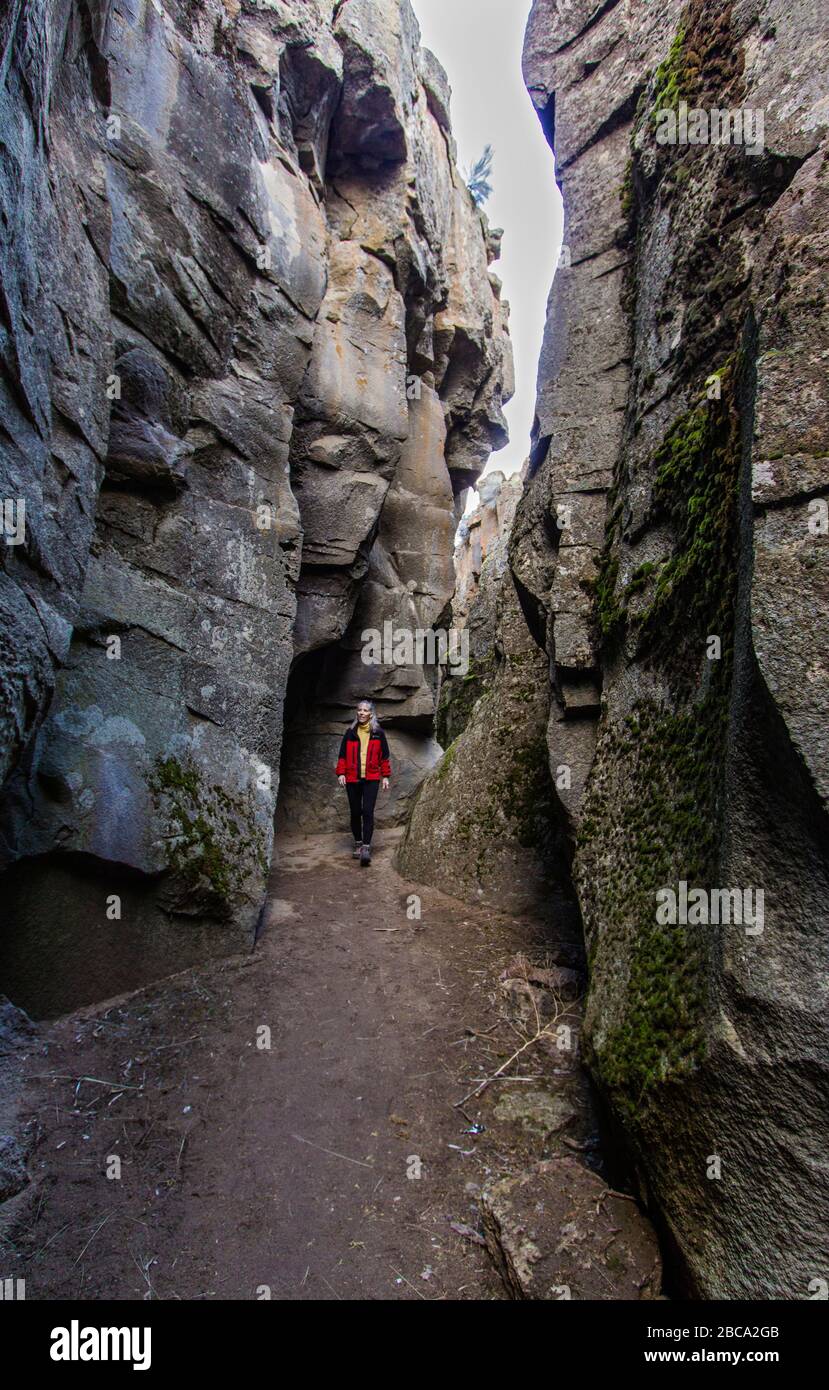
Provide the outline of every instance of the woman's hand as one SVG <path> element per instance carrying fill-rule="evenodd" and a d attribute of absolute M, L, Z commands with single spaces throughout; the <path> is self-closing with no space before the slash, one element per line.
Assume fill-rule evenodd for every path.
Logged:
<path fill-rule="evenodd" d="M 346 779 L 345 775 L 338 775 L 338 782 L 343 789 L 346 785 Z"/>
<path fill-rule="evenodd" d="M 389 779 L 384 777 L 382 780 L 382 787 L 383 791 L 388 791 L 390 783 L 389 784 Z"/>

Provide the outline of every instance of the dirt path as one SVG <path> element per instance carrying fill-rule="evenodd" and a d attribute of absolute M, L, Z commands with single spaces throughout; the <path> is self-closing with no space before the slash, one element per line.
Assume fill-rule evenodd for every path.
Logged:
<path fill-rule="evenodd" d="M 393 839 L 387 836 L 367 871 L 350 861 L 343 836 L 283 840 L 279 845 L 264 933 L 251 955 L 218 961 L 40 1028 L 30 1062 L 26 1109 L 36 1135 L 32 1176 L 5 1265 L 26 1279 L 26 1298 L 244 1298 L 317 1299 L 496 1299 L 506 1296 L 484 1249 L 450 1223 L 477 1229 L 476 1193 L 484 1180 L 593 1141 L 583 1081 L 573 1058 L 529 1048 L 509 1074 L 535 1079 L 494 1084 L 462 1114 L 452 1106 L 519 1048 L 528 1030 L 506 1013 L 498 976 L 518 950 L 540 957 L 549 945 L 539 929 L 401 881 L 391 866 Z M 545 1098 L 558 1117 L 541 1123 L 515 1101 L 531 1094 Z M 407 916 L 407 898 L 414 891 L 422 898 L 420 920 Z"/>

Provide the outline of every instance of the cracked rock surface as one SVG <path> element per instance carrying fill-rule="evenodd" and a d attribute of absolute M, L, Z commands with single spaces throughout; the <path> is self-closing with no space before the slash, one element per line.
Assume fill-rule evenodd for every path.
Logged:
<path fill-rule="evenodd" d="M 4 548 L 0 572 L 2 789 L 0 840 L 11 926 L 0 935 L 0 963 L 20 999 L 52 1012 L 99 997 L 91 920 L 105 933 L 116 895 L 126 930 L 109 943 L 119 978 L 131 983 L 250 942 L 265 893 L 287 713 L 284 802 L 317 828 L 341 821 L 332 772 L 339 735 L 357 697 L 374 696 L 392 731 L 401 805 L 439 753 L 432 735 L 438 672 L 427 664 L 366 666 L 360 659 L 361 630 L 394 619 L 425 628 L 440 617 L 453 592 L 452 545 L 458 503 L 506 432 L 501 406 L 513 388 L 507 309 L 487 271 L 497 243 L 457 171 L 449 117 L 449 86 L 437 60 L 423 50 L 408 0 L 252 4 L 185 0 L 16 0 L 1 18 L 3 145 L 2 497 L 25 502 L 25 536 Z M 78 967 L 38 1001 L 44 959 L 72 955 Z M 42 921 L 42 906 L 59 898 L 64 908 L 54 934 Z"/>

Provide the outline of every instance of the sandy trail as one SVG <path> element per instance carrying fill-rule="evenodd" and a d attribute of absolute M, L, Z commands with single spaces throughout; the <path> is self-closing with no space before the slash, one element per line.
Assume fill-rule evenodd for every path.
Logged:
<path fill-rule="evenodd" d="M 494 1084 L 462 1114 L 453 1105 L 521 1045 L 521 1032 L 505 1017 L 497 977 L 515 951 L 543 952 L 543 930 L 404 882 L 392 868 L 394 836 L 386 834 L 369 870 L 350 861 L 345 837 L 336 835 L 283 839 L 278 846 L 264 933 L 251 954 L 214 962 L 39 1028 L 30 1061 L 26 1110 L 36 1134 L 32 1177 L 4 1263 L 26 1279 L 26 1298 L 257 1299 L 491 1299 L 505 1296 L 485 1250 L 450 1224 L 477 1228 L 475 1194 L 482 1181 L 592 1138 L 583 1080 L 574 1061 L 558 1066 L 531 1048 L 512 1074 L 537 1080 Z M 567 1098 L 573 1117 L 554 1138 L 495 1112 L 508 1091 L 539 1084 Z M 411 893 L 421 896 L 420 920 L 406 915 Z M 484 1123 L 482 1134 L 467 1133 L 472 1122 Z"/>

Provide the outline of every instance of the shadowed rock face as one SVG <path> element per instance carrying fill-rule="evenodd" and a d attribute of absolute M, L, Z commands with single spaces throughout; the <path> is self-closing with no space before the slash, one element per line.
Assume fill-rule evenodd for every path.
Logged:
<path fill-rule="evenodd" d="M 595 5 L 536 0 L 526 36 L 526 80 L 554 146 L 565 208 L 566 263 L 555 275 L 540 371 L 532 471 L 511 536 L 511 565 L 528 625 L 553 664 L 550 765 L 572 764 L 571 790 L 561 798 L 569 814 L 591 972 L 586 1024 L 590 1064 L 628 1143 L 645 1194 L 664 1226 L 680 1280 L 703 1297 L 809 1297 L 809 1280 L 826 1278 L 829 1191 L 823 1147 L 829 1091 L 826 762 L 826 534 L 815 520 L 829 484 L 826 386 L 827 114 L 822 77 L 829 54 L 825 17 L 817 3 Z M 763 931 L 732 924 L 662 926 L 656 919 L 656 891 L 685 881 L 691 888 L 763 891 Z M 763 112 L 764 146 L 659 143 L 682 99 L 692 108 Z"/>
<path fill-rule="evenodd" d="M 2 394 L 0 408 L 0 495 L 5 511 L 0 566 L 0 779 L 5 778 L 41 721 L 52 694 L 55 672 L 68 650 L 93 531 L 95 501 L 103 469 L 109 412 L 105 383 L 112 364 L 112 346 L 98 329 L 109 317 L 107 270 L 89 233 L 90 211 L 96 210 L 103 234 L 108 235 L 109 212 L 103 199 L 104 171 L 99 151 L 102 132 L 101 103 L 107 99 L 100 50 L 105 6 L 15 2 L 0 14 L 0 120 L 4 136 L 0 152 L 0 246 Z"/>
<path fill-rule="evenodd" d="M 527 630 L 509 570 L 493 546 L 482 571 L 480 589 L 469 615 L 470 669 L 466 676 L 447 677 L 442 689 L 439 724 L 448 746 L 441 762 L 419 789 L 398 859 L 401 871 L 414 881 L 427 881 L 454 895 L 517 913 L 549 912 L 553 903 L 558 942 L 578 937 L 578 918 L 560 891 L 569 873 L 560 813 L 547 763 L 545 737 L 549 703 L 548 664 Z"/>
<path fill-rule="evenodd" d="M 400 721 L 399 787 L 411 790 L 438 752 L 431 737 L 437 671 L 364 666 L 359 633 L 390 618 L 428 628 L 450 601 L 455 500 L 506 436 L 501 408 L 512 387 L 507 315 L 488 267 L 497 245 L 455 169 L 445 74 L 423 51 L 409 3 L 187 3 L 16 0 L 0 21 L 4 103 L 2 275 L 3 299 L 2 497 L 26 499 L 25 539 L 3 548 L 0 701 L 4 789 L 0 812 L 0 856 L 16 869 L 14 901 L 21 905 L 0 955 L 13 979 L 31 977 L 35 957 L 25 942 L 28 869 L 69 895 L 77 873 L 77 921 L 94 914 L 96 873 L 103 931 L 123 874 L 133 921 L 154 937 L 152 953 L 129 947 L 119 988 L 212 949 L 233 949 L 251 937 L 265 889 L 278 784 L 285 698 L 293 662 L 313 659 L 325 682 L 309 696 L 290 746 L 306 784 L 292 787 L 321 825 L 331 801 L 336 736 L 354 699 L 367 692 Z"/>
<path fill-rule="evenodd" d="M 545 917 L 553 923 L 555 945 L 580 955 L 580 925 L 571 890 L 564 822 L 547 762 L 546 736 L 550 699 L 547 658 L 527 629 L 507 559 L 507 541 L 521 486 L 519 477 L 505 479 L 497 472 L 481 480 L 479 508 L 464 521 L 455 559 L 459 582 L 452 620 L 463 625 L 469 645 L 469 669 L 463 674 L 447 675 L 440 689 L 438 737 L 447 750 L 441 762 L 419 788 L 398 858 L 400 869 L 413 880 L 433 883 L 451 894 L 513 912 Z"/>

